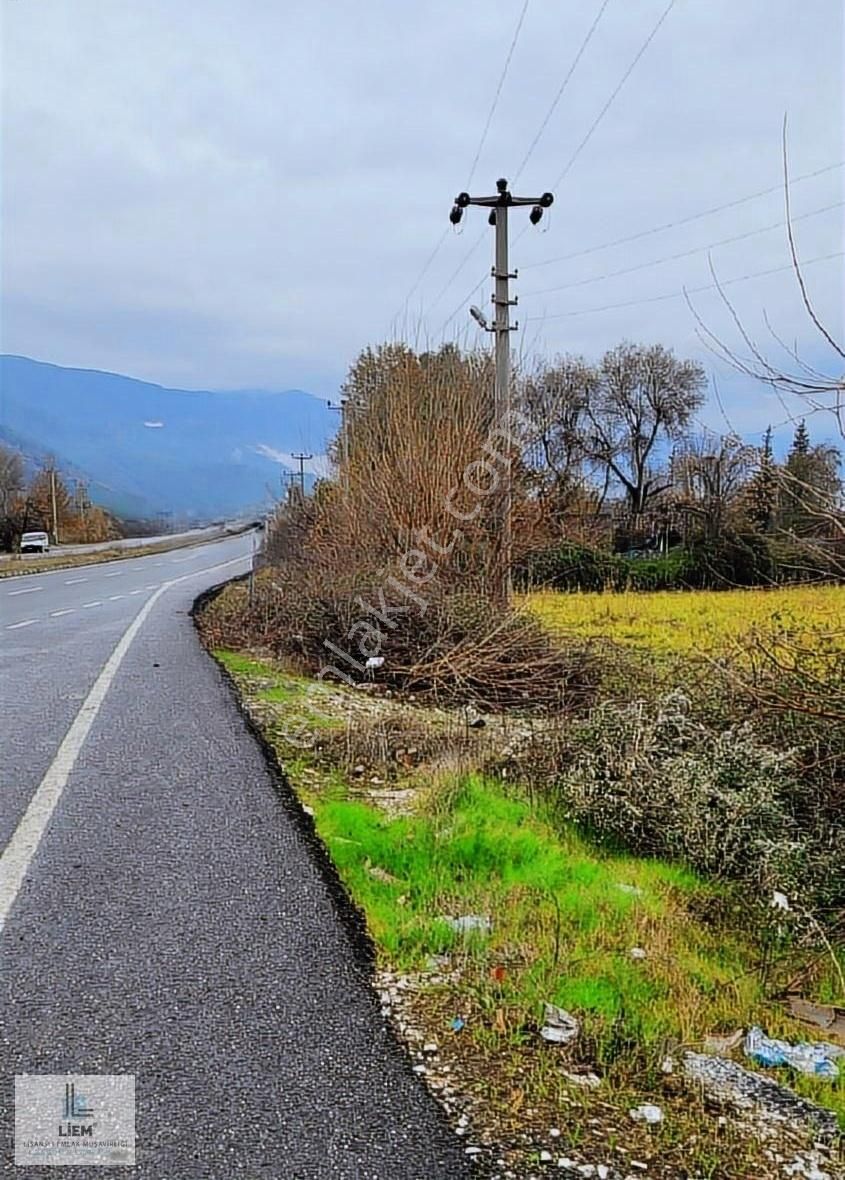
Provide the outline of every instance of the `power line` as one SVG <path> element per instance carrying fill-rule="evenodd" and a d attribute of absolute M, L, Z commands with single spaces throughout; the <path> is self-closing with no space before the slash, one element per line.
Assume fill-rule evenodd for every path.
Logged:
<path fill-rule="evenodd" d="M 602 0 L 600 7 L 565 76 L 540 126 L 514 175 L 514 182 L 518 179 L 536 147 L 552 116 L 599 23 L 610 0 Z"/>
<path fill-rule="evenodd" d="M 724 245 L 735 243 L 784 226 L 788 223 L 783 219 L 776 222 L 701 246 L 628 267 L 553 287 L 528 291 L 527 295 L 541 295 L 582 286 L 629 274 L 669 262 L 693 256 Z M 807 212 L 792 218 L 793 222 L 810 218 L 841 207 L 845 205 L 845 201 L 838 201 L 815 210 Z"/>
<path fill-rule="evenodd" d="M 438 336 L 443 334 L 448 326 L 459 313 L 465 305 L 479 290 L 489 277 L 489 273 L 483 276 L 476 284 L 473 288 L 459 303 L 453 311 L 447 318 L 442 325 L 438 333 Z"/>
<path fill-rule="evenodd" d="M 409 290 L 402 305 L 406 308 L 410 300 L 413 295 L 419 287 L 449 233 L 448 226 L 442 233 L 436 244 L 433 248 L 412 286 Z"/>
<path fill-rule="evenodd" d="M 679 227 L 703 218 L 741 205 L 783 189 L 782 182 L 778 184 L 671 222 L 664 223 L 639 232 L 567 254 L 523 265 L 522 270 L 531 269 L 570 260 L 632 242 L 654 234 Z M 845 160 L 808 173 L 792 178 L 789 184 L 793 184 L 817 177 L 843 167 Z"/>
<path fill-rule="evenodd" d="M 595 19 L 583 39 L 553 103 L 536 136 L 517 171 L 518 177 L 531 154 L 579 62 L 590 41 L 609 0 L 604 0 Z M 426 310 L 430 312 L 435 308 L 455 280 L 478 249 L 485 235 L 483 230 L 465 254 L 462 260 Z M 447 325 L 457 312 L 452 314 L 446 322 Z M 472 293 L 482 284 L 479 282 Z M 523 230 L 516 240 L 522 237 Z M 677 0 L 672 0 L 673 5 Z"/>
<path fill-rule="evenodd" d="M 466 186 L 469 189 L 475 173 L 502 91 L 530 1 L 524 1 L 491 104 L 471 166 Z M 449 234 L 448 226 L 443 232 L 435 245 L 405 298 L 403 305 L 406 309 L 412 296 L 418 289 Z"/>
<path fill-rule="evenodd" d="M 665 301 L 711 290 L 756 278 L 784 272 L 793 269 L 793 263 L 787 265 L 751 273 L 730 279 L 693 288 L 686 288 L 654 296 L 591 308 L 580 309 L 548 315 L 528 317 L 527 322 L 567 318 Z M 845 251 L 839 251 L 803 261 L 801 265 L 806 266 L 844 256 Z"/>
<path fill-rule="evenodd" d="M 481 243 L 485 237 L 485 230 L 482 229 L 475 241 L 439 292 L 435 299 L 428 305 L 427 312 L 433 311 L 452 284 L 476 252 Z M 484 279 L 474 288 L 475 292 L 484 280 Z"/>
<path fill-rule="evenodd" d="M 650 45 L 677 2 L 677 0 L 670 1 L 614 89 L 594 120 L 587 132 L 570 157 L 563 170 L 552 186 L 553 191 L 557 189 L 568 174 L 581 152 L 587 144 L 602 121 L 605 115 Z"/>
<path fill-rule="evenodd" d="M 528 6 L 530 0 L 525 0 L 523 5 L 494 96 L 470 170 L 470 173 L 465 188 L 469 190 L 476 170 L 503 87 L 514 51 L 520 34 Z"/>
<path fill-rule="evenodd" d="M 645 238 L 665 231 L 683 226 L 712 215 L 731 209 L 760 198 L 783 190 L 783 184 L 779 183 L 696 213 L 619 238 L 564 255 L 521 265 L 522 271 L 546 266 L 586 256 Z M 842 168 L 845 161 L 835 163 L 792 178 L 790 184 L 806 181 Z M 440 330 L 441 334 L 472 296 L 477 292 L 488 276 L 484 275 L 462 300 L 445 321 Z M 698 251 L 690 251 L 643 265 L 653 265 L 685 256 Z M 711 248 L 741 239 L 749 234 L 721 240 L 706 248 Z M 618 270 L 599 278 L 609 278 L 627 272 Z M 585 285 L 599 279 L 589 279 L 572 285 Z M 766 229 L 785 224 L 779 221 Z M 752 233 L 765 232 L 761 230 Z"/>

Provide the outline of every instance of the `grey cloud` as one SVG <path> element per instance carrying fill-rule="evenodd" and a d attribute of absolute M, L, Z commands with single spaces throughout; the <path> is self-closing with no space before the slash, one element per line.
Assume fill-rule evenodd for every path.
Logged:
<path fill-rule="evenodd" d="M 329 396 L 359 347 L 384 336 L 445 225 L 451 198 L 464 185 L 522 2 L 327 3 L 207 0 L 202 6 L 125 0 L 36 0 L 6 7 L 3 195 L 6 244 L 4 263 L 4 348 L 43 359 L 110 368 L 166 383 L 207 387 L 301 386 Z M 683 299 L 553 320 L 533 318 L 641 299 L 709 281 L 707 254 L 544 296 L 529 291 L 598 275 L 768 224 L 782 213 L 780 194 L 627 246 L 535 270 L 530 264 L 669 221 L 778 182 L 780 120 L 789 110 L 794 174 L 839 160 L 842 140 L 841 7 L 837 0 L 818 0 L 797 10 L 792 0 L 680 0 L 557 194 L 546 234 L 532 231 L 514 241 L 524 350 L 600 352 L 624 337 L 661 341 L 709 361 Z M 473 186 L 483 191 L 520 161 L 598 6 L 531 2 Z M 664 0 L 613 1 L 520 181 L 520 188 L 541 191 L 559 174 L 664 6 Z M 485 222 L 476 211 L 461 238 L 449 235 L 409 307 L 410 329 L 436 343 L 443 321 L 491 265 L 489 236 L 435 306 L 431 305 Z M 759 330 L 764 305 L 785 337 L 812 343 L 789 273 L 731 287 L 738 309 Z M 713 251 L 724 278 L 781 265 L 787 259 L 784 234 L 776 231 Z M 801 251 L 806 258 L 840 249 L 842 216 L 833 212 L 800 224 Z M 807 269 L 819 311 L 839 324 L 842 260 Z M 842 198 L 841 171 L 794 187 L 796 213 Z M 749 424 L 762 404 L 725 374 L 726 393 Z M 697 305 L 719 333 L 733 330 L 717 296 L 706 292 Z M 463 309 L 446 330 L 473 342 Z"/>

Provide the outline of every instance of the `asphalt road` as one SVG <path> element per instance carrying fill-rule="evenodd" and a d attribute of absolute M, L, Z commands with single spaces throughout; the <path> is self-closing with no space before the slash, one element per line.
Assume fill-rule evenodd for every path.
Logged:
<path fill-rule="evenodd" d="M 246 569 L 253 538 L 247 536 L 168 554 L 0 581 L 0 701 L 3 743 L 0 779 L 0 923 L 0 1023 L 4 1175 L 55 1177 L 54 1168 L 13 1166 L 13 1078 L 18 1073 L 133 1073 L 136 1079 L 137 1175 L 153 1180 L 256 1179 L 455 1180 L 470 1173 L 467 1158 L 385 1025 L 362 962 L 317 862 L 216 667 L 200 648 L 188 613 L 197 593 Z M 113 651 L 141 619 L 112 680 Z M 57 1175 L 100 1176 L 100 1170 L 71 1166 Z M 52 790 L 54 809 L 44 823 L 42 801 Z"/>

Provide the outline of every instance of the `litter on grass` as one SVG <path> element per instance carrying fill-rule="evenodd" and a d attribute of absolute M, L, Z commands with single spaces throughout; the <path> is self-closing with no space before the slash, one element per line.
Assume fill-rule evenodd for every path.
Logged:
<path fill-rule="evenodd" d="M 641 1121 L 652 1125 L 662 1122 L 664 1117 L 662 1109 L 658 1106 L 651 1104 L 644 1104 L 629 1111 L 630 1117 L 636 1121 Z"/>
<path fill-rule="evenodd" d="M 459 933 L 465 934 L 475 932 L 489 934 L 492 930 L 492 921 L 488 916 L 471 914 L 455 917 L 448 917 L 444 919 L 452 929 Z"/>
<path fill-rule="evenodd" d="M 836 1046 L 820 1043 L 811 1044 L 804 1042 L 794 1045 L 787 1042 L 766 1037 L 760 1028 L 756 1026 L 750 1029 L 745 1039 L 744 1049 L 745 1055 L 759 1065 L 770 1067 L 788 1065 L 801 1073 L 833 1079 L 838 1076 L 839 1070 L 834 1060 L 841 1052 Z"/>
<path fill-rule="evenodd" d="M 570 1013 L 550 1003 L 545 1003 L 545 1022 L 540 1031 L 540 1035 L 544 1040 L 554 1043 L 565 1044 L 573 1040 L 579 1035 L 579 1023 Z"/>

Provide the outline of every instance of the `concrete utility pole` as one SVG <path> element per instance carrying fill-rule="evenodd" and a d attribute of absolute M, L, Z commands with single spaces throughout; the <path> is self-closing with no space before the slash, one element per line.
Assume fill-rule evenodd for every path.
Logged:
<path fill-rule="evenodd" d="M 348 489 L 348 441 L 347 418 L 347 409 L 349 398 L 341 397 L 339 403 L 328 400 L 327 404 L 329 408 L 340 413 L 341 419 L 340 435 L 341 451 L 340 459 L 342 476 L 342 486 L 345 493 Z"/>
<path fill-rule="evenodd" d="M 291 456 L 299 462 L 299 478 L 301 494 L 304 500 L 305 494 L 305 480 L 304 463 L 313 458 L 313 454 L 294 454 Z"/>
<path fill-rule="evenodd" d="M 53 532 L 53 538 L 54 544 L 59 545 L 58 518 L 57 507 L 56 484 L 56 472 L 55 467 L 51 465 L 49 470 L 52 510 Z"/>
<path fill-rule="evenodd" d="M 531 205 L 530 222 L 538 225 L 545 209 L 553 203 L 553 194 L 547 192 L 538 197 L 516 197 L 509 192 L 506 179 L 502 178 L 496 182 L 497 193 L 493 196 L 473 197 L 464 192 L 457 194 L 449 219 L 455 226 L 459 223 L 467 206 L 474 205 L 490 208 L 489 223 L 495 227 L 495 263 L 491 271 L 494 281 L 493 303 L 495 308 L 494 326 L 490 329 L 483 314 L 473 307 L 471 312 L 482 328 L 495 334 L 495 378 L 493 408 L 495 425 L 504 424 L 510 419 L 510 332 L 518 329 L 518 323 L 510 325 L 510 307 L 517 305 L 517 298 L 510 299 L 509 280 L 518 277 L 516 272 L 509 272 L 508 212 L 511 207 Z M 504 477 L 504 487 L 495 506 L 494 537 L 499 540 L 494 572 L 494 588 L 498 598 L 507 603 L 511 590 L 512 530 L 512 484 L 509 466 Z"/>

